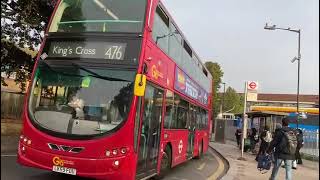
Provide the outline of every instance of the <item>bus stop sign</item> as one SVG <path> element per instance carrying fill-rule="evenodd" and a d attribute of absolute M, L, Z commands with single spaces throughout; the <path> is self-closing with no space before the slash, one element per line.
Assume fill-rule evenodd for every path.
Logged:
<path fill-rule="evenodd" d="M 248 84 L 247 89 L 251 91 L 257 91 L 258 89 L 258 83 L 254 81 L 248 81 Z"/>

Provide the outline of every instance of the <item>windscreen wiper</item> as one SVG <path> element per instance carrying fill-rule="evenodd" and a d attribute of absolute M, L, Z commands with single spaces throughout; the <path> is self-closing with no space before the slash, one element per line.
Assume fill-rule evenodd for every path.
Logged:
<path fill-rule="evenodd" d="M 86 77 L 84 76 L 83 76 L 75 74 L 70 74 L 63 72 L 55 70 L 46 62 L 43 60 L 39 61 L 46 66 L 49 70 L 55 73 L 60 74 L 67 76 L 83 77 Z"/>
<path fill-rule="evenodd" d="M 111 81 L 118 81 L 127 82 L 131 82 L 131 81 L 123 79 L 110 77 L 104 76 L 102 76 L 86 68 L 74 63 L 70 63 L 74 66 L 78 68 L 91 74 L 90 76 L 97 78 L 106 80 Z"/>
<path fill-rule="evenodd" d="M 91 74 L 90 76 L 101 79 L 111 81 L 116 81 L 127 82 L 131 82 L 131 81 L 123 79 L 118 78 L 114 78 L 105 76 L 102 76 L 92 71 L 77 64 L 73 63 L 71 63 L 73 66 L 78 68 Z M 42 60 L 41 62 L 48 67 L 49 70 L 53 72 L 62 74 L 67 76 L 80 77 L 86 77 L 86 76 L 74 74 L 70 74 L 68 73 L 62 72 L 55 70 L 46 62 Z"/>

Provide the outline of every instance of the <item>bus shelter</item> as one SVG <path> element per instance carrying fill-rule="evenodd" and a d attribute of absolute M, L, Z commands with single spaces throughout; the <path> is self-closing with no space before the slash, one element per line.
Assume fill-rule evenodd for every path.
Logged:
<path fill-rule="evenodd" d="M 273 132 L 274 131 L 276 127 L 276 123 L 281 123 L 282 118 L 288 115 L 288 113 L 281 112 L 265 111 L 251 111 L 247 113 L 249 121 L 248 123 L 251 128 L 256 128 L 259 133 L 262 131 L 263 131 L 264 127 L 267 126 L 269 127 L 271 132 Z"/>

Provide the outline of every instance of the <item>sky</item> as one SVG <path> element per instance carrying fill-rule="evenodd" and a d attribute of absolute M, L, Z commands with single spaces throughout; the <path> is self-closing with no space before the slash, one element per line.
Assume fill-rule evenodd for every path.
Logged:
<path fill-rule="evenodd" d="M 210 61 L 219 63 L 224 73 L 222 80 L 226 83 L 226 88 L 230 86 L 239 92 L 243 92 L 245 81 L 256 81 L 260 84 L 258 92 L 263 93 L 297 93 L 298 66 L 298 61 L 291 63 L 291 61 L 298 53 L 298 34 L 293 32 L 278 30 L 275 31 L 265 30 L 264 27 L 267 22 L 271 25 L 275 24 L 277 27 L 297 29 L 301 29 L 301 58 L 300 81 L 300 94 L 319 94 L 319 0 L 218 0 L 161 0 L 179 27 L 203 62 Z"/>

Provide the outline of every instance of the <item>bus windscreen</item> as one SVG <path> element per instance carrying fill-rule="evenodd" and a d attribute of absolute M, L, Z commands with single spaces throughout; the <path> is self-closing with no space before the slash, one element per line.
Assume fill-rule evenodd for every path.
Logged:
<path fill-rule="evenodd" d="M 45 129 L 58 133 L 68 135 L 80 135 L 91 136 L 106 133 L 116 128 L 126 120 L 129 112 L 133 95 L 133 79 L 135 72 L 133 71 L 115 69 L 82 67 L 76 64 L 67 64 L 63 66 L 50 65 L 43 61 L 41 61 L 35 76 L 35 81 L 31 89 L 31 93 L 29 101 L 29 112 L 32 122 Z"/>

